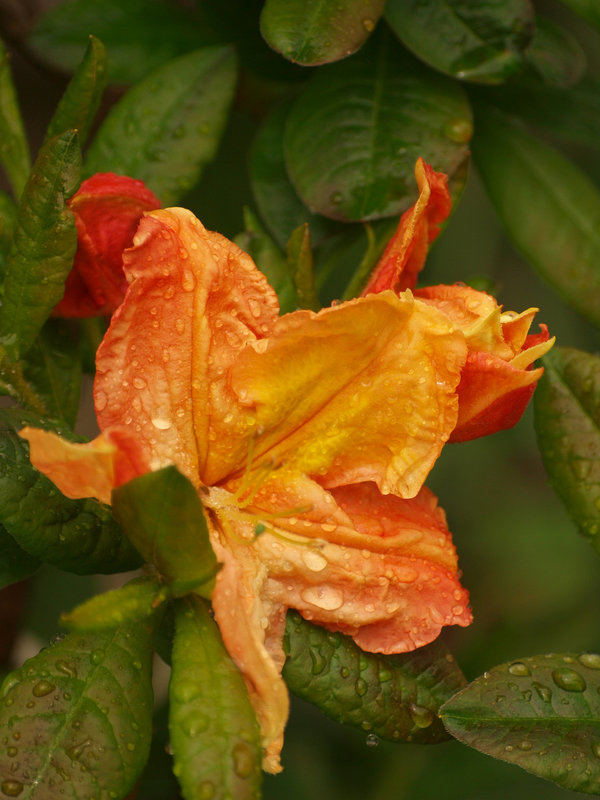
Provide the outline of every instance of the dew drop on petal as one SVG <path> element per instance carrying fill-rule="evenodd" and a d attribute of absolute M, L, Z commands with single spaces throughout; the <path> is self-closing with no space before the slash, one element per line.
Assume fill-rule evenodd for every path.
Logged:
<path fill-rule="evenodd" d="M 159 430 L 167 430 L 173 425 L 170 419 L 162 417 L 154 417 L 151 421 L 153 426 Z"/>
<path fill-rule="evenodd" d="M 335 610 L 341 607 L 344 601 L 343 593 L 339 590 L 330 586 L 319 586 L 306 588 L 301 592 L 301 596 L 304 601 L 322 609 L 330 611 Z"/>
<path fill-rule="evenodd" d="M 100 412 L 104 410 L 106 407 L 108 400 L 106 393 L 102 391 L 98 391 L 95 395 L 95 409 Z"/>
<path fill-rule="evenodd" d="M 312 550 L 307 550 L 302 553 L 302 559 L 307 567 L 313 571 L 318 572 L 323 570 L 328 565 L 327 559 L 319 553 Z"/>

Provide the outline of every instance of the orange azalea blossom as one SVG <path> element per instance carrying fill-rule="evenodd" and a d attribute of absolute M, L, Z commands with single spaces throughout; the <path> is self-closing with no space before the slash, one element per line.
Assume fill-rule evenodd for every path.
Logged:
<path fill-rule="evenodd" d="M 531 369 L 533 362 L 545 354 L 554 344 L 545 325 L 540 325 L 540 334 L 527 334 L 538 309 L 532 307 L 520 314 L 505 312 L 490 295 L 459 284 L 453 286 L 441 285 L 414 290 L 418 275 L 425 263 L 429 244 L 436 238 L 452 207 L 446 177 L 419 158 L 414 169 L 420 195 L 415 205 L 402 215 L 397 230 L 389 243 L 366 286 L 362 296 L 390 289 L 397 292 L 413 288 L 415 297 L 442 311 L 464 333 L 468 347 L 468 353 L 458 389 L 459 405 L 458 421 L 449 441 L 465 441 L 511 427 L 521 418 L 544 368 Z"/>
<path fill-rule="evenodd" d="M 127 287 L 127 282 L 123 274 L 122 257 L 123 250 L 131 245 L 142 214 L 147 211 L 160 207 L 160 202 L 142 181 L 110 173 L 97 173 L 82 183 L 79 189 L 66 203 L 74 215 L 77 231 L 77 248 L 73 267 L 66 280 L 64 297 L 53 311 L 53 316 L 68 317 L 87 317 L 112 313 L 122 301 Z"/>
<path fill-rule="evenodd" d="M 139 474 L 174 464 L 196 485 L 206 511 L 211 543 L 222 565 L 211 602 L 225 645 L 244 677 L 262 730 L 265 770 L 277 772 L 289 697 L 281 676 L 286 611 L 291 608 L 331 630 L 349 634 L 365 650 L 390 654 L 410 651 L 435 639 L 444 625 L 469 625 L 468 593 L 459 584 L 457 559 L 443 512 L 423 482 L 456 424 L 458 412 L 457 388 L 468 351 L 465 335 L 443 312 L 408 292 L 383 291 L 317 312 L 302 310 L 279 317 L 277 297 L 248 255 L 219 234 L 208 232 L 190 212 L 178 208 L 150 212 L 144 217 L 123 262 L 129 288 L 98 351 L 94 399 L 101 435 L 89 444 L 72 444 L 50 433 L 30 428 L 21 433 L 30 443 L 31 461 L 69 497 L 93 497 L 110 504 L 112 489 Z"/>

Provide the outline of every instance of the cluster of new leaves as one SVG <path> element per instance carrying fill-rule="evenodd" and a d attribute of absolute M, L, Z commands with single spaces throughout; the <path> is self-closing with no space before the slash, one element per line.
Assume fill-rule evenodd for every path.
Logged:
<path fill-rule="evenodd" d="M 30 465 L 25 444 L 16 433 L 26 424 L 68 434 L 75 425 L 82 375 L 101 328 L 49 318 L 73 263 L 78 234 L 66 202 L 86 176 L 107 170 L 143 180 L 166 206 L 194 199 L 193 188 L 236 122 L 232 101 L 261 120 L 257 137 L 236 158 L 248 166 L 255 211 L 224 195 L 246 228 L 239 238 L 277 290 L 283 312 L 299 306 L 310 308 L 358 294 L 403 211 L 414 201 L 412 171 L 417 156 L 447 174 L 456 200 L 466 180 L 469 151 L 509 235 L 533 265 L 577 311 L 600 324 L 600 191 L 580 169 L 526 126 L 578 144 L 597 146 L 600 127 L 600 87 L 585 74 L 585 53 L 570 33 L 534 11 L 529 0 L 472 3 L 465 0 L 266 0 L 265 5 L 239 0 L 178 5 L 160 0 L 66 0 L 40 19 L 27 42 L 39 55 L 74 73 L 32 167 L 6 53 L 0 52 L 0 160 L 14 192 L 0 194 L 0 262 L 3 284 L 0 311 L 0 390 L 18 405 L 0 412 L 0 585 L 30 576 L 42 561 L 74 573 L 121 572 L 150 562 L 155 572 L 77 607 L 63 619 L 71 632 L 7 677 L 0 697 L 0 790 L 6 797 L 48 798 L 64 790 L 79 798 L 124 798 L 144 768 L 151 740 L 150 654 L 154 645 L 171 664 L 169 729 L 174 771 L 186 799 L 260 796 L 260 749 L 257 726 L 241 678 L 226 654 L 206 603 L 217 570 L 196 492 L 173 467 L 138 479 L 116 491 L 112 512 L 95 501 L 69 501 Z M 594 654 L 538 656 L 494 668 L 468 686 L 450 654 L 437 644 L 404 656 L 386 657 L 363 653 L 348 638 L 327 632 L 289 614 L 284 675 L 289 688 L 339 721 L 390 741 L 438 742 L 451 736 L 573 789 L 600 794 L 600 660 Z M 580 351 L 554 350 L 536 399 L 539 440 L 552 482 L 575 521 L 597 550 L 600 539 L 598 359 Z M 130 86 L 113 106 L 82 155 L 107 83 Z M 594 0 L 564 0 L 564 4 L 600 30 L 600 15 Z M 201 576 L 188 566 L 205 563 Z"/>

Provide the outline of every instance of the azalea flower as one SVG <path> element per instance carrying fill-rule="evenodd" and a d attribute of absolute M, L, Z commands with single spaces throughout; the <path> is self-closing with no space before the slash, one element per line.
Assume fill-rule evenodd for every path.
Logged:
<path fill-rule="evenodd" d="M 399 292 L 408 289 L 414 290 L 414 296 L 443 312 L 465 335 L 469 351 L 458 388 L 459 406 L 458 422 L 449 440 L 456 442 L 469 440 L 514 426 L 521 417 L 543 372 L 543 368 L 532 369 L 532 364 L 552 347 L 555 338 L 550 339 L 547 327 L 541 324 L 539 334 L 528 333 L 538 308 L 530 308 L 520 314 L 503 311 L 494 298 L 484 292 L 474 290 L 462 284 L 444 285 L 415 289 L 419 272 L 424 266 L 429 245 L 437 236 L 452 207 L 446 177 L 419 158 L 414 169 L 420 195 L 415 205 L 402 215 L 398 227 L 371 276 L 362 295 L 366 295 L 389 289 Z"/>
<path fill-rule="evenodd" d="M 225 645 L 243 675 L 261 727 L 265 770 L 277 773 L 289 700 L 281 674 L 286 611 L 290 608 L 333 631 L 347 633 L 365 650 L 389 654 L 410 651 L 434 640 L 444 625 L 469 625 L 468 594 L 459 582 L 456 554 L 442 509 L 423 482 L 457 425 L 460 408 L 458 390 L 471 349 L 479 346 L 475 331 L 443 308 L 440 300 L 388 288 L 320 311 L 301 310 L 279 317 L 277 297 L 248 255 L 221 235 L 207 231 L 188 210 L 167 208 L 146 214 L 122 263 L 129 288 L 99 349 L 94 394 L 100 436 L 88 444 L 73 444 L 45 431 L 25 428 L 33 463 L 69 497 L 93 497 L 110 504 L 112 488 L 148 471 L 174 464 L 194 483 L 204 504 L 211 542 L 221 566 L 211 602 Z M 525 322 L 510 325 L 508 339 L 517 350 Z"/>
<path fill-rule="evenodd" d="M 66 203 L 74 215 L 77 231 L 77 248 L 73 267 L 67 278 L 63 298 L 53 311 L 53 316 L 68 317 L 86 317 L 112 313 L 122 301 L 127 286 L 122 267 L 122 251 L 131 245 L 140 219 L 144 212 L 160 207 L 160 202 L 142 181 L 110 173 L 98 173 L 82 183 L 79 189 Z"/>

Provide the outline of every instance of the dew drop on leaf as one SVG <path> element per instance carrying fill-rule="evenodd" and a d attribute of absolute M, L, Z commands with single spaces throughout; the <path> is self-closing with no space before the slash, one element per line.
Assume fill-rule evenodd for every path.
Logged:
<path fill-rule="evenodd" d="M 367 691 L 368 686 L 365 680 L 361 678 L 358 678 L 355 684 L 355 690 L 357 695 L 361 697 L 365 695 Z"/>
<path fill-rule="evenodd" d="M 409 712 L 414 724 L 419 728 L 428 728 L 432 723 L 434 718 L 432 712 L 427 709 L 414 703 L 409 705 Z"/>
<path fill-rule="evenodd" d="M 375 734 L 371 733 L 367 735 L 366 740 L 366 745 L 369 747 L 374 747 L 378 746 L 379 742 L 379 737 Z"/>
<path fill-rule="evenodd" d="M 600 669 L 600 654 L 594 653 L 584 653 L 579 656 L 578 660 L 582 665 L 591 669 Z"/>
<path fill-rule="evenodd" d="M 508 671 L 511 675 L 519 677 L 527 677 L 531 675 L 529 668 L 522 662 L 515 662 L 508 667 Z"/>
<path fill-rule="evenodd" d="M 536 692 L 540 698 L 546 702 L 550 702 L 552 697 L 552 690 L 548 687 L 538 682 L 533 682 L 533 686 Z"/>
<path fill-rule="evenodd" d="M 586 683 L 583 677 L 575 671 L 569 668 L 560 668 L 552 671 L 552 677 L 556 685 L 566 691 L 573 692 L 583 692 L 586 688 Z"/>
<path fill-rule="evenodd" d="M 36 697 L 41 697 L 45 696 L 49 694 L 56 688 L 55 685 L 46 680 L 41 680 L 34 686 L 32 690 L 32 694 Z"/>
<path fill-rule="evenodd" d="M 243 779 L 249 777 L 253 770 L 254 766 L 254 762 L 251 750 L 248 745 L 242 742 L 237 742 L 233 748 L 232 754 L 234 771 L 237 776 Z"/>
<path fill-rule="evenodd" d="M 24 787 L 22 783 L 18 781 L 7 780 L 3 782 L 0 786 L 1 789 L 4 794 L 10 797 L 16 797 L 22 793 Z"/>

